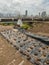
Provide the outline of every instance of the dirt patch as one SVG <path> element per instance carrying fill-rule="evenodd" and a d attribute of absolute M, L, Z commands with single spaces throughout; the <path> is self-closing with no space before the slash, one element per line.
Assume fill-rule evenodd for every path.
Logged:
<path fill-rule="evenodd" d="M 49 37 L 49 23 L 33 23 L 32 26 L 32 28 L 27 31 L 29 31 L 33 33 L 39 34 L 43 35 L 41 34 L 45 35 L 48 35 Z"/>
<path fill-rule="evenodd" d="M 12 29 L 13 29 L 13 26 L 6 26 L 0 25 L 0 32 L 5 30 Z"/>

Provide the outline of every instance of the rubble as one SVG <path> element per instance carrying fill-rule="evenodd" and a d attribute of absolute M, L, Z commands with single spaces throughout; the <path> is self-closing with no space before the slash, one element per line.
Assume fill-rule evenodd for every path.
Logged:
<path fill-rule="evenodd" d="M 32 38 L 19 31 L 20 30 L 16 30 L 12 29 L 14 30 L 6 30 L 3 32 L 0 33 L 5 37 L 3 38 L 5 38 L 18 50 L 19 50 L 22 55 L 28 60 L 35 65 L 41 65 L 46 64 L 44 65 L 48 64 L 47 65 L 49 64 L 49 58 L 48 60 L 49 56 L 49 46 L 45 44 L 42 43 L 42 42 Z"/>

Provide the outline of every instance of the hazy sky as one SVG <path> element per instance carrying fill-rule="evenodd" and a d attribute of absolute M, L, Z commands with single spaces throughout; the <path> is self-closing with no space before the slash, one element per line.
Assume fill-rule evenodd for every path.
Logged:
<path fill-rule="evenodd" d="M 28 10 L 28 13 L 31 14 L 38 14 L 38 12 L 45 11 L 47 11 L 48 14 L 49 10 L 49 0 L 0 0 L 0 12 L 5 13 L 18 13 L 20 11 L 22 14 L 25 13 L 25 10 Z"/>

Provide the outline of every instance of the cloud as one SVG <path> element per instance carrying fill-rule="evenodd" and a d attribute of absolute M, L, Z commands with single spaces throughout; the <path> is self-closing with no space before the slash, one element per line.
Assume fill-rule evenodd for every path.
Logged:
<path fill-rule="evenodd" d="M 20 13 L 18 12 L 24 13 L 26 9 L 29 11 L 29 14 L 37 14 L 37 13 L 42 11 L 45 10 L 48 12 L 49 10 L 49 6 L 48 8 L 49 4 L 49 0 L 0 0 L 0 12 L 5 13 L 18 13 L 16 12 Z"/>

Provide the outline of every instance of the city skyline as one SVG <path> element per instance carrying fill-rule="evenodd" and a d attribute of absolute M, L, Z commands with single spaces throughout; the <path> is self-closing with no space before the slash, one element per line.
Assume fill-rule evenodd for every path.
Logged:
<path fill-rule="evenodd" d="M 25 10 L 28 10 L 28 15 L 36 15 L 40 12 L 44 11 L 48 12 L 46 13 L 49 14 L 49 0 L 0 0 L 0 13 L 4 13 L 7 14 L 5 13 L 17 14 L 22 13 L 20 14 L 25 14 Z"/>

